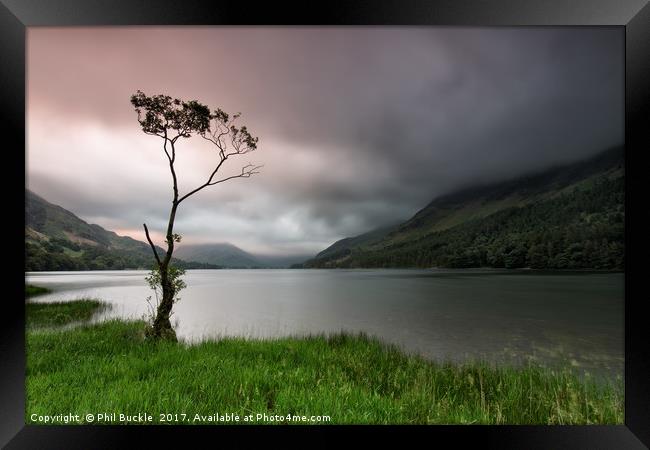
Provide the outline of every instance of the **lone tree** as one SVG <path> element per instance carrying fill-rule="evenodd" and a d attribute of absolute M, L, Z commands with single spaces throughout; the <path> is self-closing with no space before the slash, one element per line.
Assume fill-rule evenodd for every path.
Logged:
<path fill-rule="evenodd" d="M 162 298 L 159 302 L 153 322 L 148 334 L 154 338 L 176 340 L 176 335 L 170 323 L 170 317 L 177 292 L 185 286 L 180 277 L 184 272 L 170 265 L 175 242 L 180 242 L 180 235 L 174 233 L 174 223 L 179 205 L 189 197 L 209 186 L 213 186 L 235 178 L 248 178 L 257 172 L 260 167 L 249 163 L 243 166 L 240 173 L 220 178 L 217 175 L 229 158 L 249 153 L 257 149 L 258 138 L 251 135 L 245 126 L 237 127 L 236 123 L 241 114 L 230 115 L 220 109 L 212 110 L 195 100 L 184 101 L 164 95 L 148 96 L 138 90 L 130 99 L 137 113 L 139 122 L 144 133 L 156 136 L 163 140 L 163 150 L 168 161 L 172 179 L 172 203 L 166 233 L 167 249 L 163 256 L 159 254 L 151 238 L 146 224 L 143 225 L 147 240 L 151 247 L 155 261 L 153 272 L 147 279 L 150 285 L 162 291 Z M 177 146 L 179 138 L 189 138 L 193 136 L 199 136 L 213 144 L 216 151 L 215 165 L 206 182 L 182 195 L 179 193 L 177 175 L 175 168 Z"/>

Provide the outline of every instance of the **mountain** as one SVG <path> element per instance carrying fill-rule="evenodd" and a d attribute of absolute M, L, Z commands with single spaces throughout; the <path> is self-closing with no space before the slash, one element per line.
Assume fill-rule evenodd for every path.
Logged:
<path fill-rule="evenodd" d="M 305 260 L 308 257 L 304 255 L 292 256 L 283 256 L 257 255 L 251 254 L 229 243 L 219 243 L 187 245 L 181 243 L 175 251 L 175 255 L 182 259 L 218 265 L 229 268 L 285 268 Z"/>
<path fill-rule="evenodd" d="M 591 158 L 568 165 L 555 167 L 542 172 L 488 185 L 469 187 L 435 199 L 404 223 L 376 230 L 351 238 L 342 239 L 304 263 L 303 267 L 499 267 L 623 269 L 624 247 L 624 167 L 623 148 L 617 147 L 605 151 Z"/>
<path fill-rule="evenodd" d="M 302 266 L 302 262 L 309 258 L 313 256 L 313 254 L 291 255 L 262 255 L 258 254 L 254 256 L 259 263 L 260 261 L 261 267 L 270 268 L 289 268 L 295 266 L 295 265 Z"/>
<path fill-rule="evenodd" d="M 49 202 L 31 191 L 26 190 L 25 231 L 26 260 L 25 271 L 58 270 L 91 270 L 114 269 L 148 269 L 152 266 L 153 258 L 150 246 L 143 242 L 127 237 L 118 235 L 95 224 L 89 224 L 62 207 Z M 183 261 L 173 258 L 173 263 L 182 268 L 219 268 L 214 265 Z M 164 252 L 159 246 L 158 252 Z"/>
<path fill-rule="evenodd" d="M 364 248 L 380 241 L 386 237 L 389 233 L 397 229 L 399 225 L 392 225 L 375 229 L 366 233 L 357 236 L 342 239 L 336 242 L 326 249 L 317 254 L 313 261 L 316 264 L 321 261 L 326 262 L 338 260 L 340 258 L 344 258 L 350 254 L 352 248 Z"/>
<path fill-rule="evenodd" d="M 217 264 L 224 267 L 231 268 L 252 268 L 257 267 L 261 264 L 256 260 L 254 256 L 231 244 L 227 243 L 220 243 L 196 245 L 187 245 L 180 243 L 175 251 L 176 256 L 182 259 L 212 264 Z"/>

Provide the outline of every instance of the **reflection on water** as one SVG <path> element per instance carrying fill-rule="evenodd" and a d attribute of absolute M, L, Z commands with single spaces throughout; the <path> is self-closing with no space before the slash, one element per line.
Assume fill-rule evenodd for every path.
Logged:
<path fill-rule="evenodd" d="M 189 287 L 181 292 L 181 301 L 175 305 L 172 322 L 177 322 L 177 335 L 190 342 L 204 337 L 231 336 L 267 337 L 348 331 L 363 331 L 430 358 L 460 361 L 470 358 L 519 362 L 533 359 L 551 366 L 570 366 L 593 373 L 622 375 L 624 350 L 624 274 L 594 273 L 542 273 L 480 270 L 191 270 L 184 277 Z M 99 318 L 116 317 L 140 318 L 149 311 L 145 299 L 152 294 L 144 281 L 145 271 L 98 271 L 94 272 L 43 272 L 26 274 L 27 282 L 52 289 L 52 294 L 35 298 L 38 302 L 92 297 L 111 302 L 113 307 Z"/>

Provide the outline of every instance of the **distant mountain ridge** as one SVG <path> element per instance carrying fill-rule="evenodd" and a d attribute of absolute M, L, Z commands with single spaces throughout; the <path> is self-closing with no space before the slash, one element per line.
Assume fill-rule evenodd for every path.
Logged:
<path fill-rule="evenodd" d="M 312 259 L 305 262 L 304 267 L 476 267 L 601 268 L 622 269 L 624 240 L 623 236 L 624 160 L 623 147 L 616 147 L 600 153 L 593 157 L 567 165 L 554 167 L 541 172 L 493 184 L 469 187 L 434 199 L 410 219 L 398 225 L 378 229 L 350 238 L 339 240 Z M 549 243 L 552 248 L 539 249 Z"/>
<path fill-rule="evenodd" d="M 95 224 L 89 224 L 61 206 L 55 205 L 27 189 L 25 189 L 25 221 L 26 271 L 59 270 L 145 269 L 150 269 L 153 264 L 153 257 L 150 245 L 126 236 L 120 236 Z M 173 263 L 182 268 L 220 268 L 215 265 L 182 261 L 173 257 Z M 159 252 L 164 252 L 161 248 L 157 247 Z"/>
<path fill-rule="evenodd" d="M 52 204 L 40 196 L 26 189 L 25 194 L 26 203 L 25 218 L 26 271 L 87 270 L 118 269 L 150 269 L 153 263 L 153 257 L 150 246 L 146 243 L 127 236 L 120 236 L 95 224 L 89 224 L 71 212 L 58 205 Z M 309 256 L 305 255 L 283 256 L 253 255 L 229 243 L 207 244 L 195 245 L 182 243 L 177 245 L 172 261 L 176 266 L 188 269 L 247 268 L 284 268 L 303 261 Z M 157 246 L 158 253 L 164 253 L 163 249 Z"/>
<path fill-rule="evenodd" d="M 191 245 L 187 245 L 181 243 L 175 251 L 175 255 L 182 259 L 195 261 L 205 263 L 216 264 L 228 268 L 285 268 L 297 263 L 304 261 L 307 256 L 303 255 L 293 256 L 281 256 L 257 255 L 249 253 L 229 243 L 211 243 Z"/>
<path fill-rule="evenodd" d="M 227 243 L 220 243 L 196 245 L 188 245 L 181 243 L 175 250 L 175 255 L 180 258 L 186 260 L 190 259 L 199 262 L 214 264 L 217 260 L 219 265 L 229 268 L 250 268 L 257 267 L 259 263 L 254 256 L 231 244 Z"/>

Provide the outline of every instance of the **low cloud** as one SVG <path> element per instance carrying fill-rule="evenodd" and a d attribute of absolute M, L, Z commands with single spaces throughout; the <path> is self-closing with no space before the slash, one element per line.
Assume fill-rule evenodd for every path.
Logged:
<path fill-rule="evenodd" d="M 262 173 L 249 180 L 235 180 L 204 191 L 182 203 L 176 226 L 187 242 L 230 242 L 249 251 L 271 253 L 316 253 L 335 240 L 407 218 L 437 196 L 468 185 L 499 180 L 582 158 L 623 142 L 623 32 L 614 28 L 378 28 L 215 28 L 107 28 L 29 28 L 28 33 L 28 185 L 37 193 L 87 220 L 140 238 L 142 222 L 157 230 L 164 229 L 171 199 L 170 176 L 158 139 L 141 133 L 128 97 L 138 89 L 150 94 L 163 93 L 242 113 L 242 120 L 260 139 L 259 150 L 229 167 L 234 172 L 249 161 L 264 164 Z M 184 193 L 206 180 L 215 154 L 199 139 L 188 139 L 179 146 L 179 175 Z"/>

